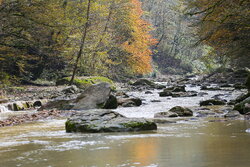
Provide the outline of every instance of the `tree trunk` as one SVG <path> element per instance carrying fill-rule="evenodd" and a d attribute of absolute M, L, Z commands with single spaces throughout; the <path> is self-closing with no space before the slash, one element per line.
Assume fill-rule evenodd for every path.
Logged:
<path fill-rule="evenodd" d="M 83 34 L 80 45 L 80 48 L 77 55 L 77 58 L 74 65 L 72 76 L 69 84 L 72 85 L 77 71 L 80 58 L 81 58 L 85 43 L 87 34 L 87 31 L 89 26 L 90 8 L 91 4 L 91 0 L 88 0 L 88 4 L 86 18 L 85 28 Z"/>

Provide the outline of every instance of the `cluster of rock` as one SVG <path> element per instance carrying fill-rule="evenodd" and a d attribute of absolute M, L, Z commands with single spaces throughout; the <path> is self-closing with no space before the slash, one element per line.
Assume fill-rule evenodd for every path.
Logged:
<path fill-rule="evenodd" d="M 165 118 L 180 117 L 186 117 L 193 116 L 193 111 L 191 109 L 184 107 L 177 106 L 172 108 L 169 111 L 156 113 L 154 116 L 154 118 Z"/>
<path fill-rule="evenodd" d="M 195 91 L 187 91 L 185 90 L 185 86 L 176 86 L 172 87 L 166 88 L 161 92 L 160 91 L 159 96 L 162 97 L 169 97 L 167 96 L 176 97 L 193 97 L 198 95 L 199 94 Z"/>
<path fill-rule="evenodd" d="M 0 120 L 0 127 L 10 126 L 17 125 L 24 123 L 35 121 L 37 121 L 43 119 L 53 119 L 67 116 L 71 114 L 72 114 L 72 112 L 64 111 L 55 110 L 51 110 L 49 111 L 43 111 L 35 113 L 29 114 L 18 115 L 12 116 L 7 119 L 3 120 Z"/>
<path fill-rule="evenodd" d="M 111 84 L 103 82 L 105 83 L 100 83 L 89 87 L 85 90 L 78 96 L 74 99 L 62 99 L 52 101 L 41 107 L 39 110 L 44 110 L 44 109 L 48 110 L 50 109 L 69 110 L 79 110 L 100 109 L 115 109 L 119 106 L 128 107 L 140 106 L 143 102 L 138 98 L 130 98 L 124 93 L 117 97 L 111 94 L 112 90 L 110 85 Z"/>
<path fill-rule="evenodd" d="M 152 89 L 162 89 L 166 88 L 166 86 L 154 83 L 154 82 L 147 79 L 140 79 L 135 82 L 130 84 L 132 85 L 134 89 L 138 90 L 147 89 L 147 90 Z"/>

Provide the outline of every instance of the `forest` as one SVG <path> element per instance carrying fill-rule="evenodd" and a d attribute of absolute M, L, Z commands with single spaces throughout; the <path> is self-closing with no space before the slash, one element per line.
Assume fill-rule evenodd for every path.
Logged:
<path fill-rule="evenodd" d="M 250 39 L 250 0 L 244 0 L 0 0 L 0 167 L 147 167 L 250 167 L 250 162 Z"/>
<path fill-rule="evenodd" d="M 219 68 L 226 68 L 249 67 L 249 0 L 224 0 L 218 1 L 198 0 L 194 1 L 172 0 L 142 0 L 100 0 L 80 1 L 60 0 L 51 1 L 43 0 L 22 0 L 16 1 L 2 0 L 0 8 L 0 67 L 1 75 L 0 79 L 2 83 L 16 83 L 38 80 L 36 79 L 54 80 L 66 76 L 105 76 L 117 80 L 125 78 L 143 75 L 155 75 L 155 73 L 172 74 L 203 73 L 210 72 Z"/>

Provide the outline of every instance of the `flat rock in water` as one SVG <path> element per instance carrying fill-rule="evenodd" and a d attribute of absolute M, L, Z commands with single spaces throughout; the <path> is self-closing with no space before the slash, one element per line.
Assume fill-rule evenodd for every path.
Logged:
<path fill-rule="evenodd" d="M 109 110 L 89 110 L 87 111 L 77 112 L 74 116 L 68 119 L 65 125 L 66 129 L 66 132 L 70 132 L 69 133 L 73 132 L 92 133 L 113 132 L 128 132 L 152 130 L 156 130 L 157 128 L 157 124 L 152 121 L 147 120 L 142 118 L 128 118 L 116 112 Z"/>

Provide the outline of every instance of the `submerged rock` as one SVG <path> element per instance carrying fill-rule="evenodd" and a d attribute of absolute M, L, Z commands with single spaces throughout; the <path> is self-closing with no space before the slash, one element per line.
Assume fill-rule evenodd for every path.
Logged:
<path fill-rule="evenodd" d="M 213 99 L 209 99 L 209 100 L 202 101 L 200 102 L 200 106 L 204 106 L 215 105 L 225 105 L 226 103 L 224 101 L 220 100 Z"/>
<path fill-rule="evenodd" d="M 87 110 L 89 111 L 80 112 L 76 113 L 72 118 L 69 118 L 65 124 L 66 132 L 74 132 L 91 133 L 112 132 L 123 132 L 138 131 L 155 130 L 157 129 L 157 125 L 152 121 L 140 118 L 137 119 L 133 118 L 127 118 L 124 116 L 116 112 L 109 110 Z"/>

